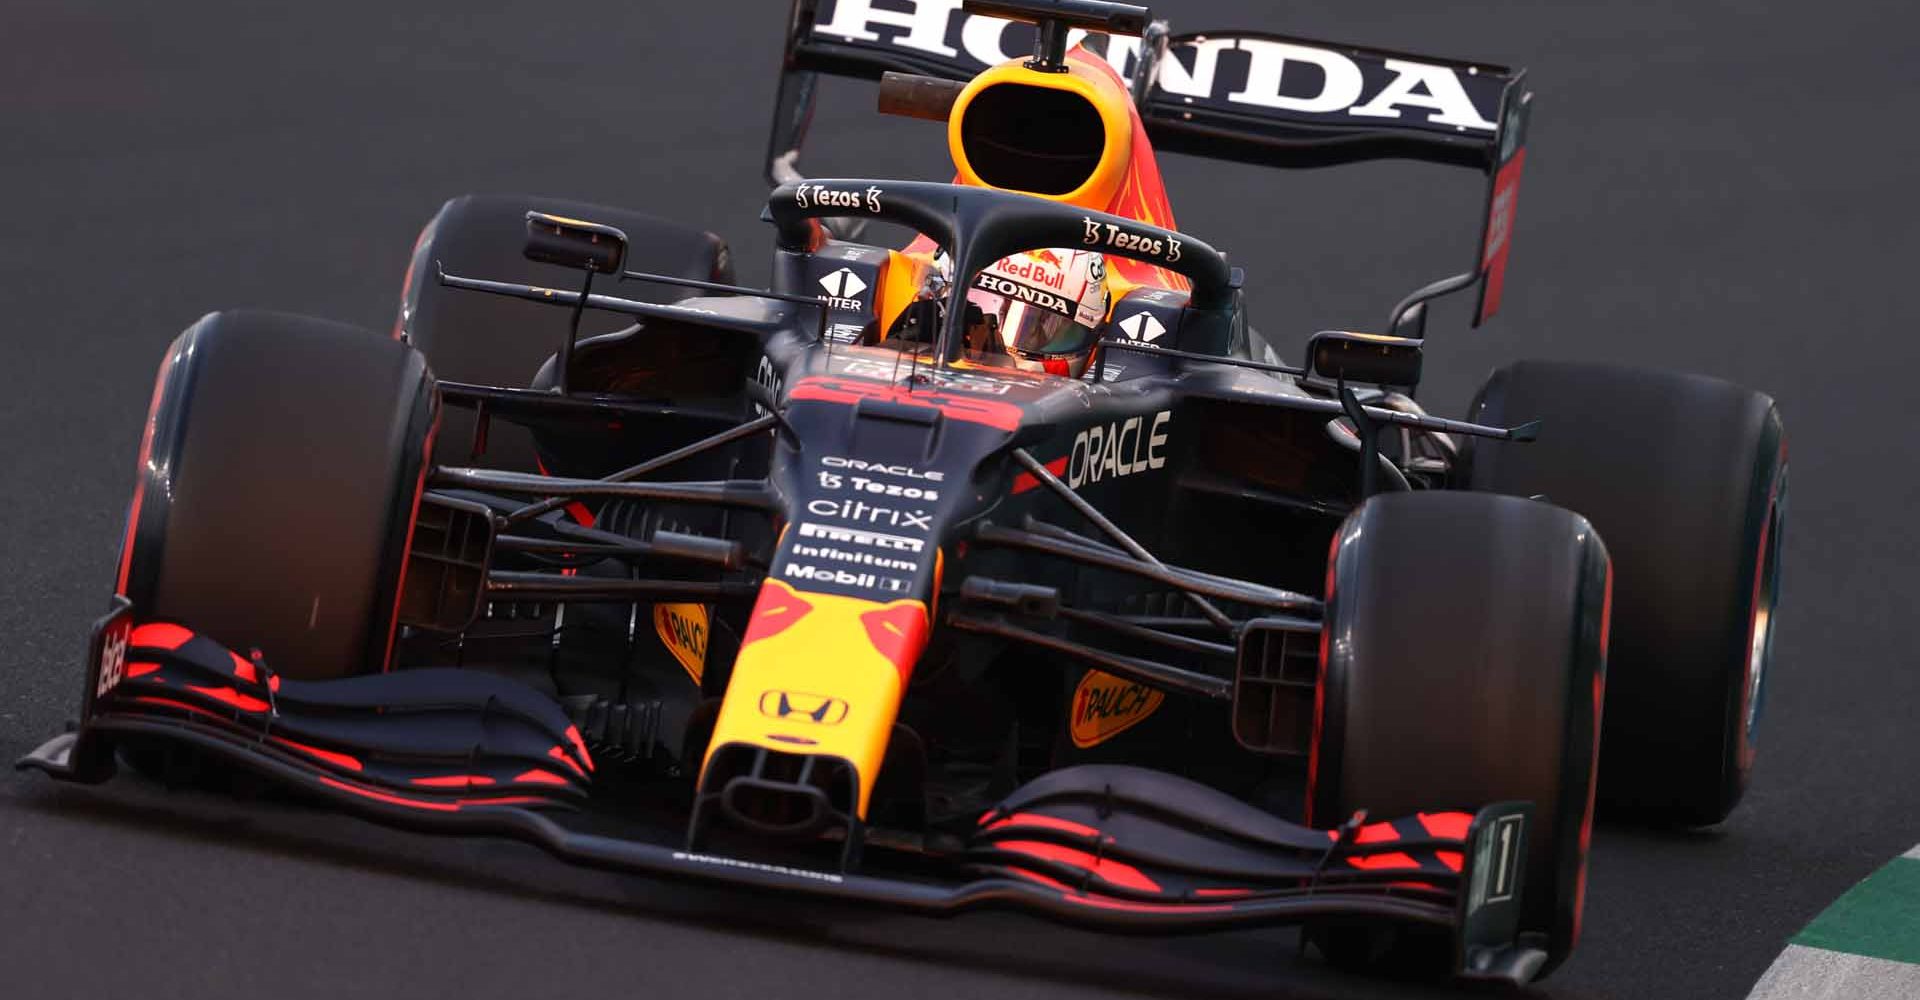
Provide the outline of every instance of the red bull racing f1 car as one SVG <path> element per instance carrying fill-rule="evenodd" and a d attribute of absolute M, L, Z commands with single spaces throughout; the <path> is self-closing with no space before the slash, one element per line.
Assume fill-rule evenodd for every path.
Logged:
<path fill-rule="evenodd" d="M 1141 7 L 1090 0 L 796 0 L 769 149 L 772 287 L 740 288 L 718 238 L 629 211 L 544 198 L 466 197 L 449 202 L 420 235 L 391 332 L 261 311 L 214 312 L 174 340 L 157 375 L 109 613 L 92 629 L 79 724 L 20 762 L 66 781 L 101 782 L 123 764 L 172 781 L 252 771 L 324 803 L 425 830 L 519 837 L 580 865 L 859 900 L 932 915 L 1003 906 L 1092 927 L 1160 933 L 1286 923 L 1340 964 L 1424 963 L 1440 974 L 1523 983 L 1548 973 L 1575 947 L 1595 808 L 1681 825 L 1718 822 L 1745 788 L 1769 660 L 1786 474 L 1782 424 L 1768 397 L 1709 378 L 1589 365 L 1521 361 L 1493 373 L 1463 420 L 1429 414 L 1417 402 L 1427 301 L 1467 290 L 1484 320 L 1501 300 L 1532 99 L 1518 71 L 1255 32 L 1173 33 Z M 1176 223 L 1155 155 L 1168 151 L 1294 168 L 1403 157 L 1482 171 L 1489 188 L 1474 267 L 1403 298 L 1380 333 L 1320 332 L 1289 362 L 1248 322 L 1241 269 Z M 798 166 L 820 74 L 878 78 L 882 109 L 945 123 L 953 182 L 806 178 Z M 919 234 L 898 248 L 867 240 L 875 221 Z"/>

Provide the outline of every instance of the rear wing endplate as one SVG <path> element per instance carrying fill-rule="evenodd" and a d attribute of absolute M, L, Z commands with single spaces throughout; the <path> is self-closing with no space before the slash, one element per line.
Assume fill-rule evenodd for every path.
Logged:
<path fill-rule="evenodd" d="M 1473 278 L 1479 290 L 1476 326 L 1500 306 L 1531 101 L 1521 70 L 1250 31 L 1169 34 L 1164 21 L 1152 23 L 1141 38 L 1071 33 L 1129 81 L 1148 135 L 1158 150 L 1286 168 L 1311 168 L 1380 159 L 1408 159 L 1476 169 L 1489 179 Z M 775 184 L 799 180 L 797 162 L 814 105 L 818 73 L 874 79 L 889 71 L 963 82 L 989 67 L 1034 51 L 1035 26 L 964 11 L 964 0 L 913 0 L 881 6 L 878 0 L 794 0 L 769 151 L 768 178 Z"/>

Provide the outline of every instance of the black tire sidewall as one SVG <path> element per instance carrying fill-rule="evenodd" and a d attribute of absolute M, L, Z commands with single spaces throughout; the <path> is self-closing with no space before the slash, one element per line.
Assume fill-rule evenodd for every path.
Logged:
<path fill-rule="evenodd" d="M 1495 424 L 1543 419 L 1540 440 L 1524 444 L 1471 441 L 1465 480 L 1472 489 L 1520 495 L 1540 494 L 1589 518 L 1607 540 L 1617 576 L 1610 681 L 1599 794 L 1603 810 L 1659 824 L 1698 826 L 1720 822 L 1736 807 L 1750 778 L 1753 743 L 1746 710 L 1755 584 L 1786 480 L 1785 436 L 1777 409 L 1768 397 L 1717 379 L 1623 367 L 1569 363 L 1522 362 L 1494 372 L 1475 399 L 1470 418 Z"/>
<path fill-rule="evenodd" d="M 418 353 L 386 337 L 348 325 L 278 313 L 235 311 L 209 314 L 175 340 L 162 364 L 117 586 L 142 620 L 169 620 L 203 632 L 241 653 L 258 646 L 276 672 L 315 679 L 383 669 L 387 663 L 410 529 L 428 467 L 439 408 L 430 373 Z M 288 607 L 295 593 L 314 607 L 303 630 Z M 339 573 L 312 570 L 338 563 Z"/>

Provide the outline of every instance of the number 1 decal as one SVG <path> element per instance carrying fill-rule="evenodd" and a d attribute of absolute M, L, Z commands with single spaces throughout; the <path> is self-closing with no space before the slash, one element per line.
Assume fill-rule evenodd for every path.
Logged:
<path fill-rule="evenodd" d="M 1513 898 L 1518 879 L 1518 864 L 1524 853 L 1522 840 L 1525 818 L 1519 814 L 1498 818 L 1494 834 L 1496 854 L 1489 891 L 1485 902 L 1501 902 Z"/>

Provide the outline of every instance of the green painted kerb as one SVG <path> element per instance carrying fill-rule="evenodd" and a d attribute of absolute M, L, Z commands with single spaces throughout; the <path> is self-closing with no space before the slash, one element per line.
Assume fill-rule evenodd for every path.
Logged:
<path fill-rule="evenodd" d="M 1848 891 L 1795 937 L 1794 944 L 1920 965 L 1920 860 L 1905 857 L 1896 859 Z"/>

